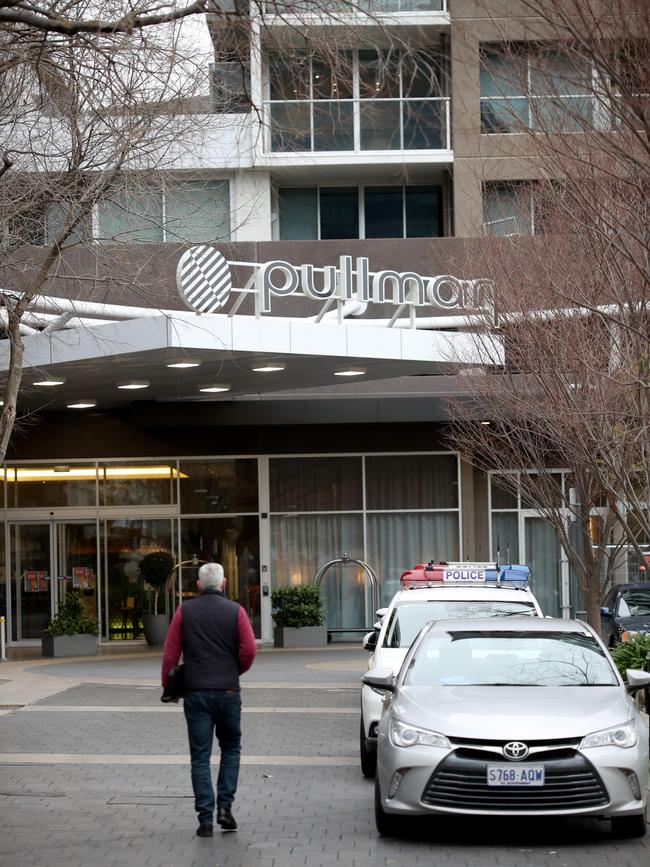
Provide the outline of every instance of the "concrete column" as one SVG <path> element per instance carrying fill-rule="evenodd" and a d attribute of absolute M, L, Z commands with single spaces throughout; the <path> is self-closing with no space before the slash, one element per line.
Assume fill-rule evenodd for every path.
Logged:
<path fill-rule="evenodd" d="M 271 230 L 271 182 L 269 172 L 260 170 L 249 169 L 236 172 L 233 186 L 232 203 L 232 239 L 239 242 L 246 241 L 272 241 Z"/>

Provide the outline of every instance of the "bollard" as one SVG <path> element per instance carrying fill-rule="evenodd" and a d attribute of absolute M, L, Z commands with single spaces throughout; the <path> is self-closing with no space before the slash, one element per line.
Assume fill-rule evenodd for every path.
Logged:
<path fill-rule="evenodd" d="M 6 661 L 6 652 L 5 629 L 5 617 L 0 615 L 0 661 Z"/>

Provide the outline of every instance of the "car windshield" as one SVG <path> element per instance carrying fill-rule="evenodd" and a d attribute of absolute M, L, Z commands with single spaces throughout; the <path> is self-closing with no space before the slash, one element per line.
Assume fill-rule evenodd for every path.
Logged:
<path fill-rule="evenodd" d="M 619 599 L 618 614 L 621 616 L 637 616 L 650 614 L 650 589 L 639 588 L 622 593 Z"/>
<path fill-rule="evenodd" d="M 592 636 L 577 632 L 498 632 L 451 631 L 444 633 L 431 633 L 425 636 L 410 662 L 404 681 L 405 685 L 424 686 L 472 685 L 558 687 L 571 686 L 617 686 L 618 680 L 606 654 Z"/>
<path fill-rule="evenodd" d="M 405 648 L 409 647 L 424 625 L 431 620 L 490 618 L 500 616 L 536 616 L 536 611 L 533 604 L 527 601 L 481 600 L 433 600 L 406 602 L 395 606 L 391 614 L 388 626 L 384 637 L 383 646 L 393 648 Z"/>

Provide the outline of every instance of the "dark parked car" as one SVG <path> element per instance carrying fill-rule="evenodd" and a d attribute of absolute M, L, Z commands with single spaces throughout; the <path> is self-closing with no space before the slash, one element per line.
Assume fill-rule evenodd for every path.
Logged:
<path fill-rule="evenodd" d="M 603 639 L 610 647 L 620 640 L 623 632 L 650 633 L 650 582 L 640 582 L 628 584 L 617 585 L 611 589 L 605 598 L 601 610 L 601 616 Z"/>

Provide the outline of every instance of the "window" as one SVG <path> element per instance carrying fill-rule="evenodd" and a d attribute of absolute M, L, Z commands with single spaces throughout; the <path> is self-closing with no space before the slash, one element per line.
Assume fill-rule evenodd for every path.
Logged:
<path fill-rule="evenodd" d="M 229 182 L 225 180 L 185 182 L 166 186 L 164 195 L 165 207 L 165 218 L 164 229 L 166 241 L 189 241 L 194 242 L 218 240 L 229 237 Z"/>
<path fill-rule="evenodd" d="M 250 110 L 250 53 L 248 32 L 239 25 L 231 23 L 225 20 L 211 22 L 213 39 L 215 46 L 215 62 L 210 65 L 210 93 L 213 112 L 221 113 L 246 112 Z M 220 3 L 222 11 L 226 11 Z"/>
<path fill-rule="evenodd" d="M 484 184 L 483 197 L 483 225 L 485 234 L 505 236 L 534 234 L 534 226 L 533 189 L 531 184 L 526 182 L 509 182 L 488 182 Z"/>
<path fill-rule="evenodd" d="M 481 52 L 480 86 L 481 96 L 481 131 L 486 134 L 519 132 L 523 128 L 563 132 L 571 132 L 593 127 L 594 98 L 591 94 L 591 68 L 575 55 L 544 44 L 529 45 L 522 43 L 513 45 L 485 45 Z"/>
<path fill-rule="evenodd" d="M 442 190 L 440 186 L 429 185 L 395 186 L 341 187 L 280 187 L 278 193 L 281 240 L 316 239 L 436 237 L 443 235 L 442 204 Z"/>
<path fill-rule="evenodd" d="M 307 151 L 318 152 L 347 151 L 422 150 L 450 149 L 447 86 L 446 56 L 439 44 L 415 56 L 403 57 L 398 50 L 383 51 L 362 49 L 320 57 L 315 53 L 297 52 L 290 55 L 270 54 L 267 110 L 270 117 L 270 149 L 274 152 Z"/>
<path fill-rule="evenodd" d="M 117 192 L 111 199 L 103 199 L 98 206 L 98 239 L 102 241 L 139 241 L 150 242 L 173 241 L 211 241 L 229 238 L 230 226 L 229 182 L 225 180 L 202 180 L 182 181 L 178 180 L 159 188 L 151 187 L 136 191 L 126 190 Z"/>

